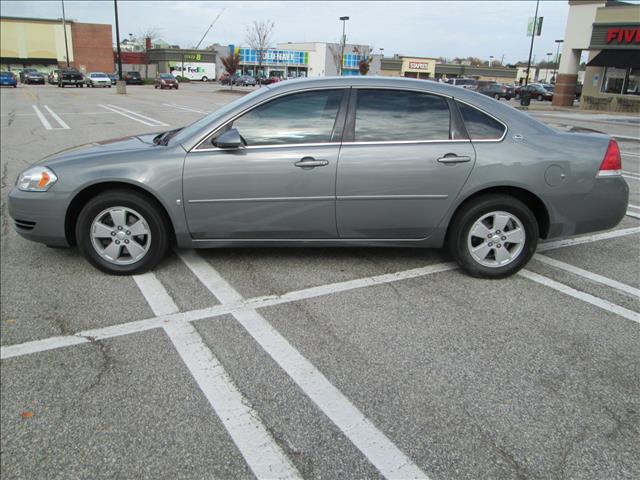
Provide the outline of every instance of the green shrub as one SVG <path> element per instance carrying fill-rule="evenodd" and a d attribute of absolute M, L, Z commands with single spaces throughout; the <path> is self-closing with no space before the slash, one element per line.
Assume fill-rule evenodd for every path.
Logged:
<path fill-rule="evenodd" d="M 143 79 L 143 84 L 146 85 L 153 85 L 155 83 L 155 79 L 150 78 L 147 78 Z"/>
<path fill-rule="evenodd" d="M 177 76 L 176 79 L 177 79 L 179 83 L 186 83 L 190 82 L 190 79 L 186 77 L 182 76 Z"/>

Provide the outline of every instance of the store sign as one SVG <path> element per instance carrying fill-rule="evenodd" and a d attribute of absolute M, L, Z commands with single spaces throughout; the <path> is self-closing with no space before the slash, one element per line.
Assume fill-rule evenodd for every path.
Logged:
<path fill-rule="evenodd" d="M 410 60 L 409 65 L 409 69 L 415 69 L 424 70 L 428 70 L 429 66 L 429 64 L 428 63 L 420 62 L 411 62 Z"/>
<path fill-rule="evenodd" d="M 185 54 L 184 57 L 185 60 L 191 60 L 200 61 L 201 59 L 201 54 Z"/>
<path fill-rule="evenodd" d="M 618 44 L 633 44 L 631 43 L 640 44 L 640 27 L 637 28 L 609 28 L 607 31 L 607 44 L 615 43 Z"/>

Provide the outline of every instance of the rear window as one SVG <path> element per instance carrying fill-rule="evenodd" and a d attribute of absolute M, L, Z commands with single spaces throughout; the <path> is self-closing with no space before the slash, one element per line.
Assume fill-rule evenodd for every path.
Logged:
<path fill-rule="evenodd" d="M 175 77 L 173 75 L 169 74 L 160 74 L 160 78 L 165 79 L 174 79 Z"/>
<path fill-rule="evenodd" d="M 450 114 L 447 102 L 444 98 L 433 95 L 410 91 L 392 90 L 363 89 L 358 90 L 354 138 L 354 142 L 385 141 L 403 141 L 446 140 L 450 139 Z"/>
<path fill-rule="evenodd" d="M 140 77 L 140 73 L 138 72 L 128 72 L 128 75 L 131 77 Z"/>
<path fill-rule="evenodd" d="M 471 140 L 500 140 L 503 136 L 506 130 L 504 125 L 488 115 L 475 108 L 461 102 L 457 102 L 460 111 Z"/>

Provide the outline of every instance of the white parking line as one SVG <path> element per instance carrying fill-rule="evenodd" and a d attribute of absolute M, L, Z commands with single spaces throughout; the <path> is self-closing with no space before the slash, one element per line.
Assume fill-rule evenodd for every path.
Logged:
<path fill-rule="evenodd" d="M 118 110 L 120 110 L 144 119 L 148 121 L 153 122 L 160 126 L 169 126 L 169 125 L 161 121 L 154 119 L 133 111 L 127 109 L 123 107 L 114 105 L 108 104 L 109 107 L 114 108 Z"/>
<path fill-rule="evenodd" d="M 248 406 L 248 401 L 238 390 L 222 365 L 207 346 L 191 323 L 178 323 L 173 322 L 163 328 L 212 407 L 223 424 L 254 474 L 258 478 L 302 478 L 299 473 L 266 429 L 255 410 Z"/>
<path fill-rule="evenodd" d="M 236 319 L 254 339 L 281 367 L 319 408 L 367 458 L 386 478 L 428 478 L 386 435 L 379 430 L 317 369 L 254 309 L 243 309 L 232 313 Z M 180 256 L 187 266 L 222 303 L 236 302 L 243 297 L 229 284 L 225 281 L 213 267 L 195 252 L 196 251 L 181 252 Z"/>
<path fill-rule="evenodd" d="M 169 126 L 162 122 L 148 118 L 127 110 L 123 111 L 112 105 L 106 105 L 98 104 L 98 106 L 106 109 L 131 119 L 138 122 L 146 125 L 155 127 L 160 126 Z M 150 121 L 142 120 L 144 118 Z M 125 113 L 127 111 L 132 114 Z M 137 118 L 141 116 L 143 118 Z M 155 123 L 149 123 L 153 121 Z"/>
<path fill-rule="evenodd" d="M 627 210 L 626 215 L 631 217 L 640 219 L 640 213 L 633 212 L 629 210 Z"/>
<path fill-rule="evenodd" d="M 626 178 L 637 180 L 640 180 L 640 175 L 627 171 L 622 170 L 622 175 L 625 179 Z"/>
<path fill-rule="evenodd" d="M 628 203 L 628 208 L 635 209 L 640 209 L 640 206 L 639 205 L 629 204 Z"/>
<path fill-rule="evenodd" d="M 613 303 L 578 290 L 544 276 L 528 270 L 521 270 L 518 274 L 528 279 L 543 285 L 561 292 L 602 309 L 618 315 L 638 323 L 640 323 L 640 313 L 632 311 Z"/>
<path fill-rule="evenodd" d="M 44 105 L 44 107 L 49 113 L 58 123 L 62 128 L 63 129 L 70 129 L 70 128 L 53 110 L 46 105 Z"/>
<path fill-rule="evenodd" d="M 46 130 L 52 130 L 52 126 L 43 114 L 38 108 L 36 105 L 32 105 L 33 108 L 36 114 Z"/>
<path fill-rule="evenodd" d="M 205 114 L 206 112 L 202 110 L 193 108 L 194 107 L 190 107 L 174 104 L 166 104 L 165 102 L 164 106 L 168 106 L 174 108 L 197 113 Z"/>
<path fill-rule="evenodd" d="M 178 312 L 179 309 L 162 284 L 152 272 L 133 276 L 133 278 L 141 292 L 147 301 L 153 312 L 157 316 L 167 315 Z"/>
<path fill-rule="evenodd" d="M 558 260 L 541 254 L 535 254 L 534 258 L 538 261 L 587 279 L 613 288 L 638 298 L 640 298 L 640 290 L 629 285 L 592 272 L 580 268 Z"/>
<path fill-rule="evenodd" d="M 607 232 L 586 236 L 563 239 L 555 241 L 544 242 L 539 245 L 537 252 L 541 252 L 564 247 L 589 243 L 596 241 L 615 238 L 622 237 L 638 233 L 640 233 L 640 227 L 632 227 L 630 228 L 614 230 Z"/>
<path fill-rule="evenodd" d="M 398 281 L 411 278 L 416 278 L 456 268 L 452 263 L 440 263 L 424 267 L 341 282 L 294 291 L 279 295 L 262 296 L 246 300 L 239 304 L 221 305 L 140 320 L 104 327 L 82 331 L 66 336 L 59 336 L 12 345 L 0 346 L 0 359 L 12 358 L 98 340 L 142 332 L 162 327 L 169 322 L 190 322 L 225 315 L 244 308 L 257 309 L 356 289 Z M 600 234 L 568 239 L 542 244 L 538 252 L 563 248 L 567 246 L 583 244 L 640 233 L 640 226 Z"/>

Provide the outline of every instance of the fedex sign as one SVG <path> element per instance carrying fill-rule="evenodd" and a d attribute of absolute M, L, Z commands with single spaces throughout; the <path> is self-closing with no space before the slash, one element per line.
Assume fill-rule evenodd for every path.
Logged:
<path fill-rule="evenodd" d="M 631 44 L 633 43 L 640 44 L 640 27 L 636 27 L 634 28 L 608 28 L 607 33 L 606 40 L 607 44 L 615 43 L 620 44 Z"/>

